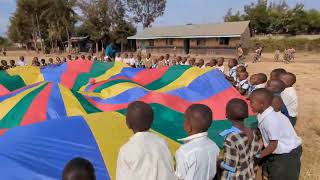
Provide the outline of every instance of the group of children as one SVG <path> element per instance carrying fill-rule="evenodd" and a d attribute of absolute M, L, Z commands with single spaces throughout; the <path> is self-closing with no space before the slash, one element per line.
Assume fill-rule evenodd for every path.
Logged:
<path fill-rule="evenodd" d="M 217 58 L 219 59 L 212 58 L 209 62 L 205 63 L 204 59 L 202 59 L 196 60 L 195 58 L 189 57 L 174 56 L 176 57 L 171 58 L 169 54 L 167 54 L 164 56 L 156 57 L 152 57 L 151 53 L 148 53 L 145 59 L 142 59 L 141 55 L 138 54 L 135 58 L 133 54 L 134 53 L 124 53 L 123 56 L 119 53 L 117 53 L 115 58 L 115 62 L 123 62 L 134 68 L 144 68 L 148 69 L 159 68 L 167 66 L 184 65 L 196 66 L 200 68 L 211 67 L 215 67 L 224 72 L 224 66 L 223 68 L 224 59 L 223 57 Z"/>
<path fill-rule="evenodd" d="M 283 61 L 288 64 L 289 63 L 290 63 L 294 62 L 295 58 L 295 49 L 293 48 L 288 48 L 290 49 L 285 49 L 284 52 L 283 57 Z M 279 62 L 280 60 L 280 56 L 281 52 L 279 48 L 275 51 L 275 56 L 274 58 L 276 62 Z"/>
<path fill-rule="evenodd" d="M 188 137 L 177 140 L 183 143 L 175 154 L 175 167 L 166 141 L 150 130 L 153 122 L 153 111 L 149 104 L 137 101 L 128 105 L 126 117 L 126 123 L 128 127 L 135 134 L 121 148 L 118 155 L 116 179 L 121 180 L 135 179 L 144 180 L 207 180 L 220 179 L 224 180 L 235 179 L 242 179 L 251 180 L 255 179 L 257 172 L 257 166 L 261 165 L 264 176 L 271 180 L 299 180 L 301 164 L 300 160 L 302 153 L 301 140 L 294 130 L 294 126 L 296 121 L 298 100 L 294 86 L 296 79 L 295 75 L 280 68 L 272 71 L 268 81 L 266 75 L 262 73 L 252 75 L 249 83 L 242 83 L 248 75 L 244 66 L 237 66 L 237 60 L 231 59 L 228 64 L 231 72 L 225 77 L 239 87 L 240 91 L 250 89 L 247 98 L 253 112 L 257 113 L 258 129 L 250 129 L 244 125 L 244 121 L 249 115 L 248 102 L 242 99 L 231 99 L 226 106 L 226 116 L 232 124 L 231 128 L 225 130 L 218 135 L 224 137 L 223 157 L 219 158 L 220 151 L 217 145 L 208 138 L 208 130 L 212 124 L 213 114 L 208 106 L 200 104 L 194 104 L 188 107 L 184 114 L 184 129 Z M 80 174 L 79 171 L 87 171 L 83 168 L 74 168 L 74 174 Z M 90 165 L 90 173 L 84 172 L 83 175 L 95 174 Z M 65 173 L 70 172 L 70 166 L 66 167 Z M 83 160 L 82 164 L 87 164 L 87 160 Z M 248 88 L 243 84 L 247 84 Z"/>

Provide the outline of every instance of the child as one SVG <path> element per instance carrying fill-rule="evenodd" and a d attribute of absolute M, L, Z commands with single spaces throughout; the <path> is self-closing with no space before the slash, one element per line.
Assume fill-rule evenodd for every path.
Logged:
<path fill-rule="evenodd" d="M 53 58 L 49 58 L 48 61 L 49 61 L 48 65 L 54 65 Z"/>
<path fill-rule="evenodd" d="M 215 59 L 211 59 L 209 62 L 208 64 L 207 62 L 207 66 L 210 67 L 215 67 L 217 64 L 217 60 Z"/>
<path fill-rule="evenodd" d="M 15 60 L 10 60 L 10 68 L 12 68 L 16 67 L 15 62 Z"/>
<path fill-rule="evenodd" d="M 78 56 L 75 56 L 75 60 L 78 61 L 76 60 L 80 60 Z"/>
<path fill-rule="evenodd" d="M 81 55 L 80 60 L 85 61 L 86 60 L 85 55 Z M 60 59 L 60 58 L 59 57 L 59 59 Z"/>
<path fill-rule="evenodd" d="M 123 62 L 129 65 L 130 64 L 130 60 L 127 53 L 124 54 Z"/>
<path fill-rule="evenodd" d="M 72 61 L 72 56 L 71 55 L 67 55 L 67 61 Z"/>
<path fill-rule="evenodd" d="M 169 66 L 171 62 L 170 59 L 170 55 L 168 54 L 166 54 L 165 59 L 164 58 L 166 66 Z"/>
<path fill-rule="evenodd" d="M 95 170 L 91 162 L 85 159 L 78 157 L 79 158 L 75 158 L 68 162 L 63 171 L 62 180 L 96 180 L 95 171 Z"/>
<path fill-rule="evenodd" d="M 287 73 L 285 69 L 282 68 L 278 68 L 273 70 L 272 71 L 270 74 L 270 80 L 279 80 L 281 75 L 284 74 L 286 74 Z"/>
<path fill-rule="evenodd" d="M 190 66 L 195 66 L 195 62 L 196 62 L 195 58 L 190 58 L 188 64 Z"/>
<path fill-rule="evenodd" d="M 176 65 L 181 65 L 182 59 L 182 57 L 180 56 L 178 56 L 176 61 Z"/>
<path fill-rule="evenodd" d="M 5 70 L 9 69 L 9 67 L 6 60 L 1 60 L 1 70 Z"/>
<path fill-rule="evenodd" d="M 283 74 L 280 77 L 281 81 L 283 81 L 285 85 L 285 89 L 284 90 L 281 94 L 281 97 L 288 110 L 290 122 L 291 122 L 294 127 L 295 125 L 297 120 L 298 108 L 298 99 L 296 90 L 293 86 L 296 82 L 296 77 L 293 73 L 287 72 L 289 73 Z"/>
<path fill-rule="evenodd" d="M 248 72 L 244 71 L 245 72 L 239 72 L 238 80 L 239 80 L 237 84 L 236 85 L 237 90 L 238 90 L 241 95 L 246 95 L 249 88 L 248 77 Z"/>
<path fill-rule="evenodd" d="M 144 64 L 146 69 L 151 69 L 153 61 L 152 63 L 151 54 L 152 53 L 148 53 L 146 59 L 143 60 L 143 64 Z"/>
<path fill-rule="evenodd" d="M 265 158 L 266 160 L 263 165 L 266 169 L 269 177 L 269 179 L 298 180 L 299 178 L 301 164 L 300 159 L 302 153 L 301 140 L 297 135 L 294 129 L 289 120 L 286 116 L 279 112 L 275 112 L 271 105 L 272 105 L 273 95 L 271 92 L 264 88 L 255 90 L 250 96 L 250 104 L 254 112 L 258 113 L 257 117 L 258 121 L 258 127 L 261 133 L 263 142 L 265 148 L 260 153 L 255 156 L 258 158 Z"/>
<path fill-rule="evenodd" d="M 27 66 L 27 62 L 26 64 L 24 56 L 20 56 L 18 61 L 17 64 L 19 66 Z"/>
<path fill-rule="evenodd" d="M 32 62 L 32 66 L 40 66 L 40 61 L 39 63 L 38 57 L 34 57 Z"/>
<path fill-rule="evenodd" d="M 131 53 L 130 52 L 129 57 L 127 61 L 129 61 L 127 63 L 129 66 L 133 66 L 134 65 L 136 61 L 133 55 L 133 53 Z"/>
<path fill-rule="evenodd" d="M 157 64 L 157 68 L 167 67 L 165 66 L 167 66 L 165 61 L 164 56 L 160 56 L 159 60 Z"/>
<path fill-rule="evenodd" d="M 62 58 L 62 63 L 66 63 L 67 62 L 67 58 L 65 57 Z"/>
<path fill-rule="evenodd" d="M 56 57 L 56 64 L 58 65 L 62 64 L 62 62 L 60 58 L 58 57 Z M 85 60 L 82 58 L 85 58 L 83 54 L 81 57 L 81 59 Z"/>
<path fill-rule="evenodd" d="M 267 75 L 263 73 L 257 73 L 259 74 L 255 74 L 250 77 L 250 83 L 248 91 L 248 96 L 250 96 L 250 95 L 254 90 L 262 88 L 265 88 L 265 84 L 267 81 Z"/>
<path fill-rule="evenodd" d="M 45 60 L 46 59 L 41 59 L 40 62 L 41 60 L 40 65 L 42 67 L 48 66 L 47 65 L 47 64 Z"/>
<path fill-rule="evenodd" d="M 142 59 L 140 55 L 137 55 L 136 61 L 135 62 L 133 66 L 131 67 L 138 68 L 144 68 L 145 67 L 143 63 Z"/>
<path fill-rule="evenodd" d="M 204 60 L 202 59 L 200 59 L 198 63 L 198 67 L 202 69 L 205 68 Z"/>
<path fill-rule="evenodd" d="M 115 62 L 123 62 L 121 55 L 121 53 L 116 53 Z"/>
<path fill-rule="evenodd" d="M 237 74 L 236 71 L 238 63 L 236 59 L 230 59 L 228 63 L 229 71 L 228 76 L 227 74 L 226 79 L 233 83 L 234 82 L 236 81 L 237 77 L 236 78 Z"/>
<path fill-rule="evenodd" d="M 218 57 L 217 64 L 217 69 L 221 71 L 223 74 L 224 72 L 224 59 L 225 58 L 221 57 L 219 59 Z"/>
<path fill-rule="evenodd" d="M 255 179 L 254 162 L 254 156 L 258 153 L 259 149 L 259 138 L 256 132 L 249 128 L 244 125 L 244 121 L 248 116 L 248 107 L 247 103 L 243 100 L 239 99 L 233 99 L 228 102 L 226 109 L 227 117 L 232 123 L 232 128 L 224 131 L 219 135 L 225 137 L 224 144 L 224 156 L 223 160 L 219 165 L 223 170 L 221 180 L 233 179 L 240 179 L 253 180 Z"/>
<path fill-rule="evenodd" d="M 88 55 L 87 58 L 88 61 L 91 61 L 92 60 L 92 56 L 90 55 Z"/>
<path fill-rule="evenodd" d="M 121 147 L 119 152 L 117 164 L 116 177 L 117 180 L 128 180 L 132 179 L 147 180 L 173 180 L 176 178 L 174 172 L 173 164 L 173 160 L 170 154 L 166 141 L 150 131 L 150 128 L 153 122 L 153 111 L 151 107 L 146 103 L 137 101 L 130 104 L 127 109 L 126 119 L 126 123 L 129 129 L 133 131 L 134 135 L 130 138 L 128 142 Z"/>
<path fill-rule="evenodd" d="M 185 111 L 184 129 L 189 136 L 185 138 L 178 140 L 184 142 L 177 151 L 175 156 L 176 158 L 176 174 L 179 180 L 212 180 L 216 173 L 216 161 L 219 154 L 219 149 L 215 143 L 208 138 L 208 130 L 212 123 L 212 112 L 210 108 L 204 105 L 200 104 L 193 104 Z"/>
<path fill-rule="evenodd" d="M 181 63 L 180 61 L 180 65 L 189 65 L 188 62 L 188 58 L 187 57 L 183 57 Z"/>

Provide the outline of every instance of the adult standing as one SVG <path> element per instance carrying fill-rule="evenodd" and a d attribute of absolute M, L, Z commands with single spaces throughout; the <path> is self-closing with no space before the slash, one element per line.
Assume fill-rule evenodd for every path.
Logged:
<path fill-rule="evenodd" d="M 107 47 L 105 51 L 106 56 L 110 59 L 114 59 L 116 54 L 116 52 L 115 45 L 112 43 L 110 43 Z"/>
<path fill-rule="evenodd" d="M 242 47 L 242 46 L 240 43 L 239 46 L 237 50 L 238 61 L 240 64 L 244 64 L 244 54 L 243 56 L 244 53 Z"/>

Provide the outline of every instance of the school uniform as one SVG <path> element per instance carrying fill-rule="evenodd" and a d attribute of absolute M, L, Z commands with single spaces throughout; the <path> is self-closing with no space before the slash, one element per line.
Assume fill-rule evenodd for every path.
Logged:
<path fill-rule="evenodd" d="M 258 126 L 262 136 L 263 142 L 266 148 L 271 140 L 277 140 L 278 142 L 277 147 L 272 154 L 266 157 L 265 166 L 268 172 L 269 178 L 271 180 L 285 180 L 283 179 L 297 180 L 299 179 L 300 171 L 301 164 L 300 159 L 302 152 L 301 142 L 301 138 L 297 136 L 295 131 L 288 118 L 280 112 L 275 112 L 271 106 L 262 113 L 257 115 L 258 122 Z"/>
<path fill-rule="evenodd" d="M 216 69 L 220 70 L 223 74 L 224 72 L 224 66 L 216 66 Z"/>
<path fill-rule="evenodd" d="M 157 68 L 167 67 L 165 66 L 167 66 L 165 60 L 161 60 L 163 61 L 159 61 L 157 64 Z"/>
<path fill-rule="evenodd" d="M 218 135 L 224 137 L 224 157 L 222 163 L 220 164 L 222 169 L 223 169 L 222 173 L 221 180 L 238 179 L 255 180 L 254 157 L 258 153 L 259 149 L 259 138 L 256 132 L 253 130 L 253 140 L 250 142 L 248 141 L 249 139 L 247 135 L 239 129 L 233 126 L 232 128 L 225 130 Z"/>
<path fill-rule="evenodd" d="M 169 66 L 171 62 L 170 59 L 165 59 L 165 62 L 166 66 Z"/>
<path fill-rule="evenodd" d="M 216 171 L 216 162 L 219 155 L 219 149 L 217 145 L 213 141 L 208 138 L 208 132 L 204 132 L 202 133 L 198 133 L 182 139 L 177 140 L 186 143 L 182 145 L 177 151 L 175 155 L 176 163 L 176 175 L 179 180 L 211 180 L 215 177 Z"/>
<path fill-rule="evenodd" d="M 115 62 L 122 62 L 124 60 L 120 57 L 115 57 Z"/>
<path fill-rule="evenodd" d="M 240 88 L 247 91 L 249 88 L 249 84 L 247 79 L 240 81 L 239 79 L 238 82 L 236 86 L 239 90 Z"/>
<path fill-rule="evenodd" d="M 27 63 L 24 61 L 19 60 L 17 63 L 17 66 L 27 66 Z"/>
<path fill-rule="evenodd" d="M 267 83 L 262 83 L 264 84 L 253 85 L 249 85 L 248 91 L 248 95 L 250 95 L 254 90 L 258 89 L 265 88 L 266 84 Z"/>
<path fill-rule="evenodd" d="M 144 61 L 145 68 L 150 69 L 152 66 L 152 59 L 150 58 L 148 59 L 147 57 Z"/>
<path fill-rule="evenodd" d="M 229 71 L 229 75 L 228 73 L 229 77 L 232 77 L 235 81 L 237 78 L 236 74 L 238 74 L 236 72 L 237 66 L 232 67 Z"/>
<path fill-rule="evenodd" d="M 295 126 L 297 118 L 298 112 L 298 99 L 296 89 L 293 87 L 288 87 L 281 93 L 281 97 L 288 110 L 289 116 L 289 118 L 293 126 Z"/>
<path fill-rule="evenodd" d="M 173 160 L 167 145 L 166 141 L 161 138 L 153 133 L 149 132 L 138 132 L 132 136 L 128 142 L 120 148 L 117 162 L 116 179 L 121 180 L 176 180 L 174 171 Z"/>

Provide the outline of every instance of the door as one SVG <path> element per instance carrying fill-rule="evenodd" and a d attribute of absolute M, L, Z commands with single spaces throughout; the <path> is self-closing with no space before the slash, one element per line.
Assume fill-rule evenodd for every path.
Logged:
<path fill-rule="evenodd" d="M 184 48 L 185 54 L 189 54 L 190 44 L 190 39 L 184 39 Z"/>

